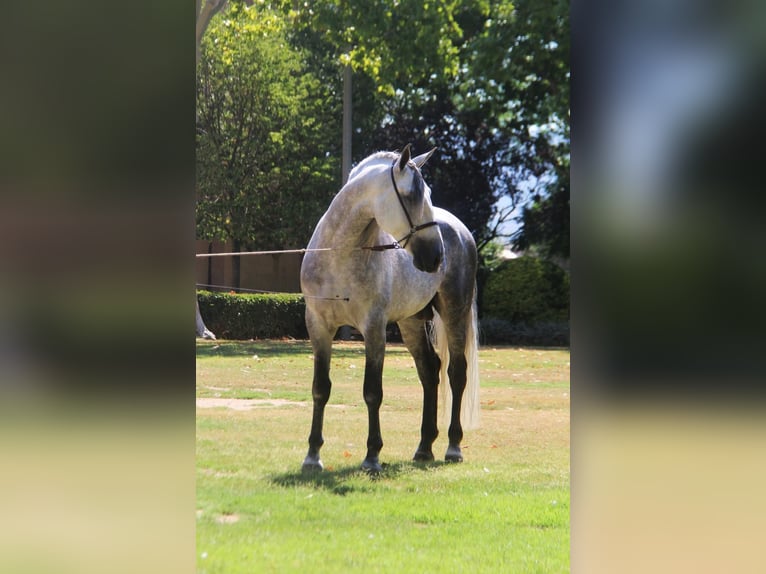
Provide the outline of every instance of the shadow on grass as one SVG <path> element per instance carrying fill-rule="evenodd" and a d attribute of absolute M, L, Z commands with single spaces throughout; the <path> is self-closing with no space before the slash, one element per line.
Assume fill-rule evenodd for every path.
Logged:
<path fill-rule="evenodd" d="M 299 471 L 272 476 L 270 481 L 277 486 L 286 487 L 307 486 L 328 491 L 341 496 L 354 492 L 367 492 L 372 490 L 371 484 L 380 481 L 393 480 L 403 475 L 418 471 L 432 471 L 448 464 L 443 461 L 426 462 L 402 461 L 393 463 L 382 463 L 383 471 L 376 474 L 370 474 L 361 469 L 360 465 L 352 465 L 339 468 L 327 469 L 320 472 L 309 472 Z M 364 479 L 352 483 L 351 479 Z"/>
<path fill-rule="evenodd" d="M 311 356 L 313 352 L 311 344 L 308 340 L 273 340 L 239 341 L 226 340 L 216 341 L 207 341 L 197 340 L 196 345 L 196 358 L 223 357 L 250 357 L 257 354 L 260 358 L 299 356 Z M 353 359 L 364 355 L 364 346 L 358 343 L 336 342 L 333 346 L 333 359 Z M 386 351 L 388 355 L 409 355 L 405 347 L 391 344 L 387 346 Z"/>
<path fill-rule="evenodd" d="M 258 355 L 262 357 L 293 355 L 311 355 L 313 351 L 308 341 L 280 341 L 269 340 L 265 341 L 223 341 L 197 342 L 196 349 L 197 358 L 214 357 L 229 357 Z"/>
<path fill-rule="evenodd" d="M 311 356 L 313 352 L 310 342 L 301 340 L 261 340 L 257 341 L 196 341 L 196 358 L 221 357 L 249 357 L 257 354 L 260 358 L 299 356 Z M 357 358 L 364 355 L 364 349 L 363 345 L 343 346 L 337 343 L 333 347 L 333 358 Z M 389 347 L 390 353 L 407 352 L 403 347 L 399 348 Z"/>

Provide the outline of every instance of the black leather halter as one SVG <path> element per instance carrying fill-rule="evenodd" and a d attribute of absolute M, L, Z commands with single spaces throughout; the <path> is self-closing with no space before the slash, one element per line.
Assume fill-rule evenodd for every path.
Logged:
<path fill-rule="evenodd" d="M 414 224 L 404 202 L 395 180 L 394 172 L 394 168 L 398 160 L 397 158 L 392 164 L 390 168 L 390 175 L 394 190 L 406 217 L 410 228 L 409 233 L 397 241 L 389 244 L 369 246 L 361 249 L 376 251 L 382 251 L 392 249 L 401 249 L 405 248 L 410 239 L 419 231 L 426 228 L 437 225 L 437 221 L 432 221 L 417 225 Z"/>
<path fill-rule="evenodd" d="M 421 230 L 438 224 L 435 220 L 418 225 L 414 225 L 410 215 L 406 207 L 403 199 L 396 183 L 394 173 L 394 168 L 397 162 L 395 160 L 390 169 L 390 175 L 394 190 L 407 219 L 410 228 L 409 233 L 402 238 L 398 240 L 398 243 L 402 244 L 401 247 L 406 247 L 407 242 L 409 241 L 414 234 Z"/>

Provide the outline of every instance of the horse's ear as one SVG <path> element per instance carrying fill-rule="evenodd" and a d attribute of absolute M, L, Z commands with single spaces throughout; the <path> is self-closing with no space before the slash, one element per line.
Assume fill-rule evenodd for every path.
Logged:
<path fill-rule="evenodd" d="M 405 168 L 410 159 L 410 144 L 408 143 L 404 148 L 401 153 L 398 164 L 398 168 L 400 171 Z"/>
<path fill-rule="evenodd" d="M 435 147 L 428 152 L 414 158 L 412 160 L 418 168 L 421 168 L 436 150 L 437 148 Z"/>

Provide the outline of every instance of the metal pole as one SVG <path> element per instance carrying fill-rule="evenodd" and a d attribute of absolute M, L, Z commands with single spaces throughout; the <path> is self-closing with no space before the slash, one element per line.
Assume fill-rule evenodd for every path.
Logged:
<path fill-rule="evenodd" d="M 351 169 L 352 139 L 352 71 L 351 66 L 347 65 L 344 67 L 343 80 L 343 114 L 342 137 L 342 185 L 346 183 Z"/>
<path fill-rule="evenodd" d="M 352 141 L 352 70 L 350 65 L 345 65 L 343 75 L 343 114 L 342 137 L 342 182 L 344 186 L 347 181 L 351 168 Z M 351 336 L 350 326 L 343 326 L 339 329 L 338 336 L 341 340 L 349 340 Z"/>

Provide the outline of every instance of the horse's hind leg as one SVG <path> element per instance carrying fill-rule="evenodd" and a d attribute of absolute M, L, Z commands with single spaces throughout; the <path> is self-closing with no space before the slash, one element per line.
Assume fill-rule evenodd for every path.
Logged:
<path fill-rule="evenodd" d="M 470 313 L 471 312 L 447 307 L 445 299 L 437 300 L 437 309 L 443 322 L 444 336 L 437 337 L 443 342 L 445 337 L 449 359 L 447 370 L 447 375 L 452 395 L 451 402 L 450 425 L 448 431 L 449 444 L 445 456 L 446 462 L 462 462 L 463 458 L 460 446 L 463 438 L 463 430 L 461 422 L 461 410 L 463 395 L 467 385 L 467 368 L 468 364 L 466 354 L 467 328 Z"/>
<path fill-rule="evenodd" d="M 418 461 L 434 461 L 432 446 L 438 435 L 437 418 L 437 395 L 439 380 L 440 360 L 434 349 L 426 330 L 424 320 L 414 317 L 398 322 L 404 343 L 413 357 L 423 389 L 423 409 L 421 429 L 421 440 L 414 455 L 413 460 Z"/>
<path fill-rule="evenodd" d="M 324 442 L 322 434 L 324 411 L 330 396 L 331 384 L 329 374 L 333 334 L 329 330 L 320 328 L 307 321 L 314 354 L 314 373 L 312 386 L 313 406 L 313 412 L 311 430 L 309 438 L 309 449 L 302 466 L 302 471 L 320 471 L 324 468 L 318 453 Z"/>
<path fill-rule="evenodd" d="M 465 322 L 461 321 L 458 327 L 447 328 L 450 359 L 447 372 L 452 395 L 451 420 L 448 432 L 449 442 L 445 457 L 446 462 L 463 462 L 463 457 L 460 447 L 463 437 L 463 431 L 460 417 L 463 395 L 467 382 L 467 361 L 465 353 L 466 338 L 465 333 Z"/>

